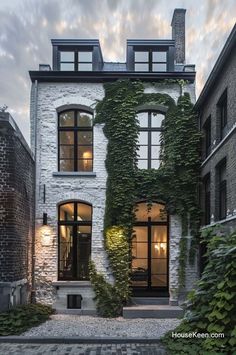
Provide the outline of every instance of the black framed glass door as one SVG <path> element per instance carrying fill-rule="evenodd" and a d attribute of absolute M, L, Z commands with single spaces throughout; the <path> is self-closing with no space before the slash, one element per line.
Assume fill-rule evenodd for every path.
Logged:
<path fill-rule="evenodd" d="M 58 255 L 58 276 L 59 280 L 89 280 L 89 261 L 91 253 L 92 214 L 92 209 L 90 205 L 79 202 L 69 202 L 71 203 L 62 204 L 59 208 L 59 239 L 58 248 L 59 246 Z"/>
<path fill-rule="evenodd" d="M 146 221 L 137 221 L 134 230 L 132 241 L 132 271 L 131 278 L 133 294 L 142 296 L 168 295 L 168 226 L 167 221 L 155 221 L 154 216 L 148 216 Z"/>

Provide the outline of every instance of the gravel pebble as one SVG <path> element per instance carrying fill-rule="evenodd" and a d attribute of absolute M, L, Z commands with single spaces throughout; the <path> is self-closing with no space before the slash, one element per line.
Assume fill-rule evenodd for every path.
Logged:
<path fill-rule="evenodd" d="M 88 316 L 70 315 L 61 315 L 52 315 L 50 320 L 36 327 L 32 328 L 28 331 L 22 334 L 22 336 L 33 337 L 51 337 L 55 336 L 60 337 L 95 337 L 99 338 L 104 337 L 127 338 L 154 338 L 158 339 L 164 335 L 168 331 L 174 328 L 180 324 L 181 320 L 177 319 L 144 319 L 140 318 L 132 319 L 124 319 L 122 316 L 114 319 Z"/>

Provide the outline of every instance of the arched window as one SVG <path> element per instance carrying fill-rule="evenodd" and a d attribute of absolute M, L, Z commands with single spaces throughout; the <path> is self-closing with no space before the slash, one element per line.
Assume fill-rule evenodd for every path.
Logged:
<path fill-rule="evenodd" d="M 58 272 L 59 280 L 89 280 L 89 260 L 91 253 L 91 240 L 92 218 L 92 206 L 88 204 L 80 202 L 76 202 L 72 202 L 64 203 L 59 206 L 58 221 L 59 229 L 58 258 L 59 268 Z"/>
<path fill-rule="evenodd" d="M 160 143 L 161 131 L 163 131 L 163 124 L 165 116 L 161 112 L 153 111 L 149 110 L 151 111 L 139 112 L 137 116 L 139 123 L 140 129 L 139 127 L 138 155 L 139 153 L 138 164 L 138 168 L 143 169 L 152 169 L 150 168 L 158 169 L 160 165 Z"/>
<path fill-rule="evenodd" d="M 59 113 L 58 118 L 58 141 L 59 145 L 58 154 L 58 171 L 75 171 L 88 172 L 93 170 L 93 132 L 92 119 L 93 117 L 91 113 L 79 110 L 70 110 Z"/>

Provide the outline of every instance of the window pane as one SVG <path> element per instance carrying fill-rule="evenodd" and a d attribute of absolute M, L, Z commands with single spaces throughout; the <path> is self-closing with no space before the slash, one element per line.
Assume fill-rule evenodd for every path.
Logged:
<path fill-rule="evenodd" d="M 154 128 L 158 128 L 162 127 L 162 124 L 165 117 L 163 114 L 153 112 L 151 115 L 151 126 Z"/>
<path fill-rule="evenodd" d="M 85 204 L 81 203 L 78 203 L 77 206 L 77 220 L 80 221 L 91 221 L 92 217 L 91 218 L 92 213 L 92 209 L 90 205 Z"/>
<path fill-rule="evenodd" d="M 151 264 L 152 270 L 152 274 L 166 274 L 167 272 L 167 260 L 165 259 L 152 259 L 152 266 Z M 164 243 L 162 243 L 165 247 L 166 249 L 166 246 Z M 154 243 L 153 247 L 153 249 L 155 245 Z"/>
<path fill-rule="evenodd" d="M 159 159 L 160 155 L 160 146 L 151 146 L 151 158 L 154 159 Z"/>
<path fill-rule="evenodd" d="M 60 138 L 60 144 L 66 144 L 70 145 L 74 144 L 74 132 L 72 131 L 61 131 L 59 132 Z"/>
<path fill-rule="evenodd" d="M 66 61 L 70 62 L 74 62 L 74 52 L 72 52 L 62 51 L 61 53 L 60 51 L 60 56 L 62 63 L 63 61 L 68 62 Z"/>
<path fill-rule="evenodd" d="M 149 52 L 146 52 L 142 51 L 144 52 L 139 51 L 135 51 L 135 62 L 148 62 L 149 60 Z"/>
<path fill-rule="evenodd" d="M 79 62 L 92 62 L 92 52 L 90 51 L 86 52 L 79 52 L 78 57 Z"/>
<path fill-rule="evenodd" d="M 147 144 L 148 142 L 148 132 L 144 132 L 140 131 L 139 134 L 139 138 L 138 136 L 139 140 L 139 144 Z"/>
<path fill-rule="evenodd" d="M 92 144 L 92 132 L 88 131 L 79 131 L 81 132 L 77 132 L 78 144 L 82 144 L 80 145 L 87 144 Z"/>
<path fill-rule="evenodd" d="M 139 227 L 135 226 L 132 240 L 132 243 L 143 242 L 147 242 L 148 240 L 148 231 L 147 227 Z"/>
<path fill-rule="evenodd" d="M 155 62 L 166 62 L 167 60 L 167 52 L 163 51 L 158 51 L 160 52 L 153 52 L 152 55 L 152 61 Z"/>
<path fill-rule="evenodd" d="M 79 112 L 78 111 L 77 118 L 77 125 L 81 127 L 91 127 L 92 125 L 92 115 L 87 113 Z"/>
<path fill-rule="evenodd" d="M 77 268 L 76 266 L 77 271 L 78 279 L 82 280 L 86 280 L 89 279 L 89 262 L 91 251 L 91 235 L 86 233 L 81 233 L 79 228 L 78 226 L 77 235 Z"/>
<path fill-rule="evenodd" d="M 79 233 L 86 233 L 91 234 L 92 229 L 91 226 L 78 226 Z"/>
<path fill-rule="evenodd" d="M 154 146 L 155 144 L 158 145 L 160 144 L 160 139 L 161 133 L 159 132 L 151 132 L 151 141 Z"/>
<path fill-rule="evenodd" d="M 165 64 L 152 64 L 152 71 L 159 72 L 163 72 L 167 71 L 167 65 Z"/>
<path fill-rule="evenodd" d="M 135 210 L 136 220 L 140 222 L 144 221 L 148 221 L 149 216 L 150 217 L 152 221 L 165 221 L 167 220 L 167 216 L 165 210 L 164 211 L 165 206 L 161 204 L 155 203 L 152 204 L 151 209 L 149 209 L 147 204 L 146 202 L 142 202 L 137 204 Z M 167 228 L 162 226 L 155 227 L 157 226 L 153 227 L 155 231 L 155 228 Z M 154 240 L 152 239 L 152 241 L 156 241 Z"/>
<path fill-rule="evenodd" d="M 92 64 L 88 63 L 79 63 L 78 68 L 79 71 L 92 71 Z"/>
<path fill-rule="evenodd" d="M 60 158 L 63 159 L 73 159 L 74 157 L 74 145 L 61 145 L 60 148 Z"/>
<path fill-rule="evenodd" d="M 138 168 L 141 169 L 147 169 L 148 167 L 148 161 L 146 160 L 138 160 Z"/>
<path fill-rule="evenodd" d="M 60 226 L 59 232 L 60 236 L 60 240 L 59 259 L 59 277 L 63 279 L 69 279 L 73 278 L 73 267 L 72 269 L 73 261 L 73 252 L 72 254 L 73 246 L 73 227 L 71 226 Z"/>
<path fill-rule="evenodd" d="M 149 64 L 143 64 L 139 63 L 141 64 L 135 64 L 135 71 L 149 71 Z"/>
<path fill-rule="evenodd" d="M 92 159 L 93 155 L 92 157 L 92 146 L 78 146 L 78 158 L 81 159 L 88 160 Z"/>
<path fill-rule="evenodd" d="M 167 243 L 167 227 L 165 226 L 160 226 L 162 225 L 158 226 L 152 226 L 151 229 L 151 237 L 152 243 L 161 243 L 159 244 Z M 167 221 L 167 218 L 166 211 L 164 211 L 164 206 L 159 205 L 162 207 L 155 209 L 153 215 L 156 211 L 156 215 L 157 216 L 152 216 L 152 221 Z M 161 248 L 162 246 L 165 250 L 165 245 L 161 245 Z"/>
<path fill-rule="evenodd" d="M 139 126 L 142 127 L 148 127 L 148 113 L 146 112 L 141 112 L 143 113 L 138 113 L 137 117 L 139 121 Z"/>
<path fill-rule="evenodd" d="M 167 285 L 167 275 L 152 275 L 151 281 L 151 285 L 153 286 L 160 287 L 166 287 Z"/>
<path fill-rule="evenodd" d="M 146 146 L 139 146 L 138 154 L 141 160 L 142 159 L 147 159 L 148 157 L 148 147 Z"/>
<path fill-rule="evenodd" d="M 74 71 L 74 63 L 62 63 L 60 64 L 60 68 L 63 72 L 63 70 L 66 71 Z"/>
<path fill-rule="evenodd" d="M 74 171 L 74 160 L 72 160 L 66 159 L 68 160 L 63 159 L 65 160 L 60 160 L 60 171 Z"/>
<path fill-rule="evenodd" d="M 74 126 L 74 112 L 72 111 L 66 111 L 68 112 L 64 112 L 60 114 L 59 119 L 59 125 L 62 126 Z"/>
<path fill-rule="evenodd" d="M 78 160 L 77 164 L 78 166 L 78 171 L 83 171 L 85 172 L 92 171 L 93 167 L 93 161 L 90 159 L 91 160 L 85 159 L 81 160 Z"/>
<path fill-rule="evenodd" d="M 151 163 L 151 168 L 154 169 L 158 169 L 160 166 L 160 160 L 152 160 Z"/>
<path fill-rule="evenodd" d="M 61 220 L 65 221 L 69 221 L 74 220 L 74 203 L 68 203 L 66 204 L 65 204 L 61 206 L 60 207 L 60 220 L 63 221 Z"/>

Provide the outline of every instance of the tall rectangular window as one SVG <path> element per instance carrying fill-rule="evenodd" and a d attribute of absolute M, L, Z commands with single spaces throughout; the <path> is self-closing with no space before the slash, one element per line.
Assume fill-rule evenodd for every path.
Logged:
<path fill-rule="evenodd" d="M 205 123 L 203 127 L 204 133 L 204 149 L 205 157 L 206 157 L 210 154 L 211 150 L 211 116 L 209 116 Z"/>
<path fill-rule="evenodd" d="M 134 53 L 134 62 L 135 60 L 134 67 L 135 71 L 156 72 L 166 72 L 167 70 L 167 51 L 165 50 L 156 50 L 148 49 L 150 50 L 136 51 Z"/>
<path fill-rule="evenodd" d="M 225 159 L 217 165 L 217 174 L 218 182 L 217 186 L 218 192 L 217 190 L 218 204 L 218 214 L 219 220 L 225 219 L 227 214 L 227 189 L 226 170 L 226 159 Z"/>
<path fill-rule="evenodd" d="M 204 189 L 204 224 L 206 225 L 210 224 L 211 212 L 211 205 L 210 200 L 211 196 L 210 189 L 210 174 L 209 174 L 203 179 Z"/>
<path fill-rule="evenodd" d="M 224 138 L 227 133 L 227 91 L 226 89 L 218 102 L 217 106 L 218 108 L 218 112 L 219 122 L 218 122 L 220 133 L 219 135 L 221 140 Z"/>

